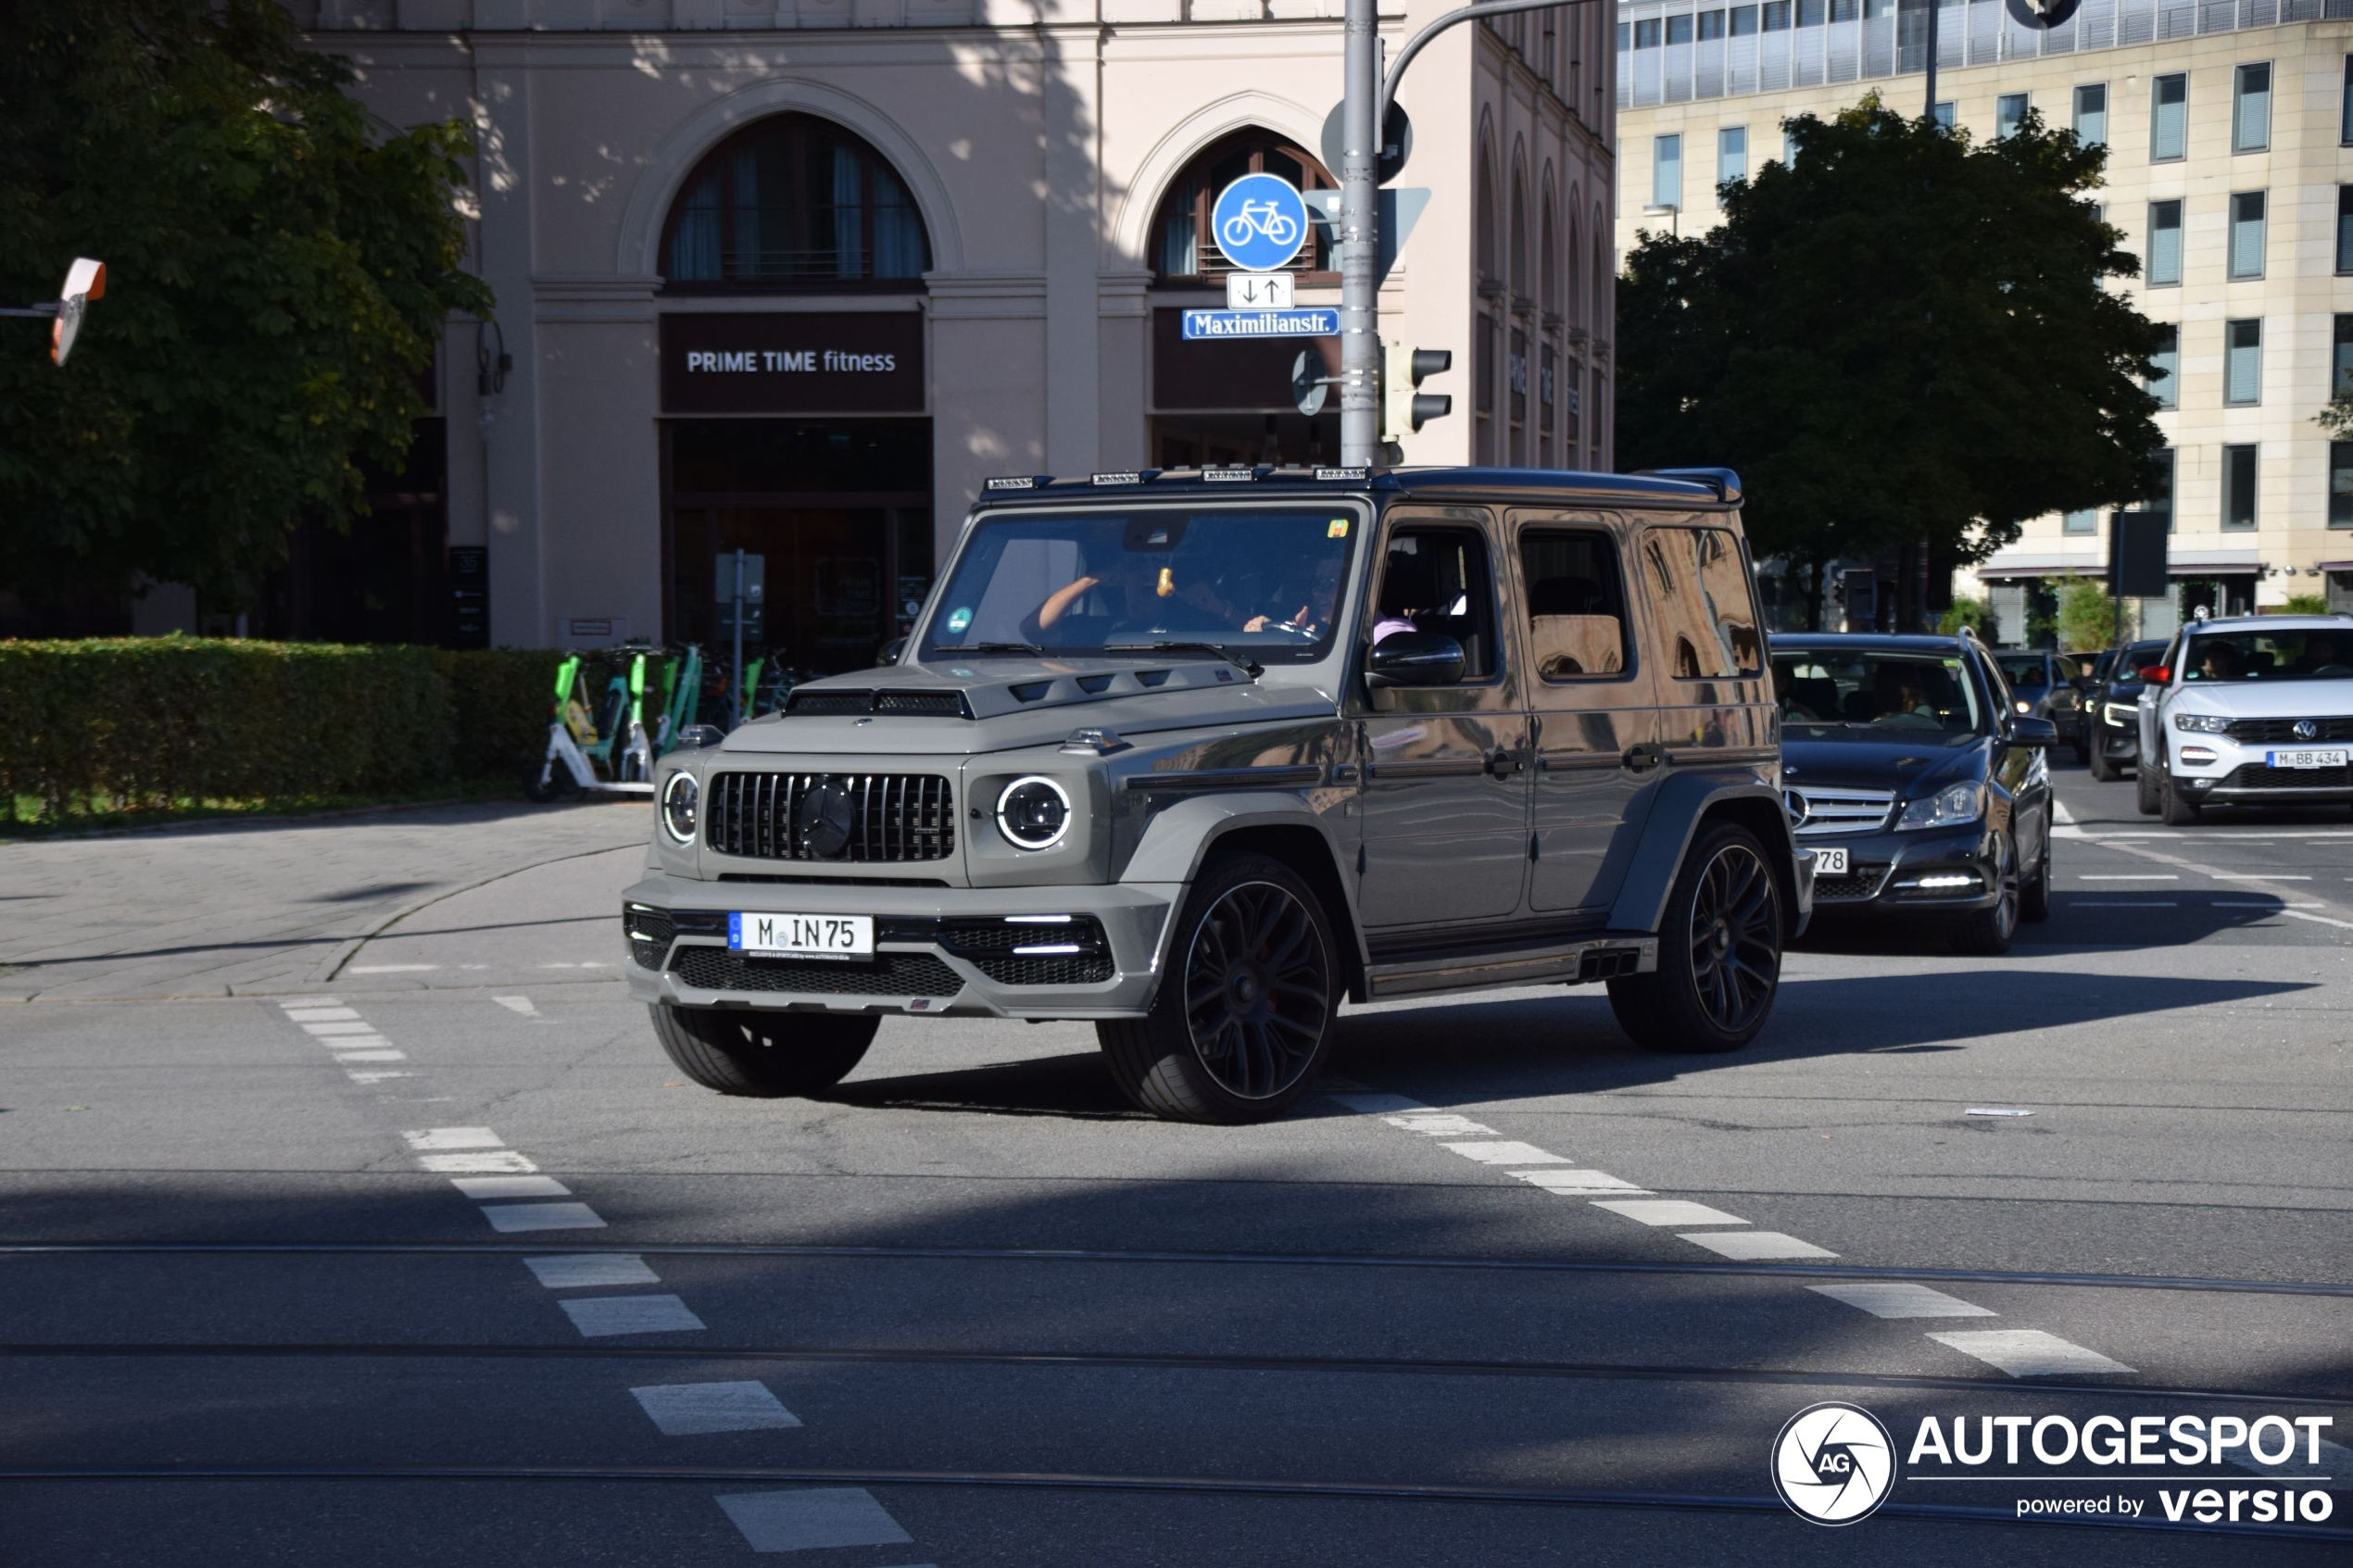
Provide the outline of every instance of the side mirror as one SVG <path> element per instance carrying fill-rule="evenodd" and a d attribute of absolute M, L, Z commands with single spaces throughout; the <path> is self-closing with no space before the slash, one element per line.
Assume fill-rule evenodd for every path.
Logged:
<path fill-rule="evenodd" d="M 2143 666 L 2135 672 L 2144 683 L 2162 685 L 2170 682 L 2171 672 L 2169 667 L 2160 665 Z"/>
<path fill-rule="evenodd" d="M 1434 686 L 1458 684 L 1463 678 L 1466 660 L 1459 641 L 1441 633 L 1398 632 L 1381 639 L 1369 651 L 1365 667 L 1368 686 Z"/>
<path fill-rule="evenodd" d="M 2057 727 L 2051 721 L 2028 717 L 2018 717 L 2011 720 L 2007 727 L 2005 737 L 2009 744 L 2025 746 L 2049 746 L 2057 743 Z"/>
<path fill-rule="evenodd" d="M 698 723 L 683 727 L 672 750 L 689 750 L 705 748 L 719 745 L 724 740 L 724 732 L 715 725 Z"/>
<path fill-rule="evenodd" d="M 902 637 L 892 640 L 882 646 L 878 653 L 876 661 L 878 666 L 894 666 L 900 662 L 905 648 L 907 639 Z"/>

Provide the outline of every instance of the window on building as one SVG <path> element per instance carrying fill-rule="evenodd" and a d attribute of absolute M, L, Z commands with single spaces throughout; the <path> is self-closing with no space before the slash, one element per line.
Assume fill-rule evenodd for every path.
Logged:
<path fill-rule="evenodd" d="M 1700 41 L 1712 41 L 1721 39 L 1725 34 L 1725 12 L 1721 10 L 1705 12 L 1698 17 L 1697 35 Z"/>
<path fill-rule="evenodd" d="M 1858 19 L 1859 9 L 1858 0 L 1831 0 L 1830 10 L 1830 20 L 1834 23 L 1854 21 Z"/>
<path fill-rule="evenodd" d="M 2103 144 L 2107 142 L 2108 92 L 2106 83 L 2077 84 L 2073 93 L 2073 130 L 2080 142 L 2086 145 Z"/>
<path fill-rule="evenodd" d="M 2177 455 L 2175 449 L 2169 446 L 2161 455 L 2158 481 L 2149 495 L 2135 510 L 2165 515 L 2167 533 L 2173 533 L 2173 500 Z"/>
<path fill-rule="evenodd" d="M 904 287 L 918 281 L 930 263 L 925 228 L 904 182 L 876 150 L 845 129 L 808 115 L 784 114 L 764 119 L 722 142 L 692 170 L 669 215 L 661 253 L 666 284 L 720 288 L 839 290 L 870 286 Z"/>
<path fill-rule="evenodd" d="M 1745 127 L 1723 127 L 1718 132 L 1718 154 L 1717 178 L 1718 185 L 1744 182 L 1747 174 L 1747 153 Z"/>
<path fill-rule="evenodd" d="M 2151 287 L 2178 286 L 2182 281 L 2183 245 L 2183 202 L 2178 199 L 2150 203 L 2145 278 Z"/>
<path fill-rule="evenodd" d="M 2329 445 L 2327 526 L 2332 529 L 2353 529 L 2353 443 L 2333 442 Z"/>
<path fill-rule="evenodd" d="M 1957 106 L 1954 100 L 1937 102 L 1933 107 L 1933 116 L 1936 125 L 1946 130 L 1954 129 L 1957 123 Z"/>
<path fill-rule="evenodd" d="M 2176 161 L 2186 157 L 2186 114 L 2187 77 L 2185 72 L 2154 77 L 2152 94 L 2151 161 Z"/>
<path fill-rule="evenodd" d="M 1665 18 L 1666 25 L 1665 41 L 1669 45 L 1687 44 L 1692 42 L 1694 19 L 1689 12 Z"/>
<path fill-rule="evenodd" d="M 2338 191 L 2335 251 L 2335 271 L 2340 274 L 2353 273 L 2353 185 L 2340 185 Z"/>
<path fill-rule="evenodd" d="M 2241 63 L 2235 69 L 2233 122 L 2233 152 L 2237 153 L 2259 152 L 2268 149 L 2271 111 L 2271 66 L 2269 62 Z"/>
<path fill-rule="evenodd" d="M 1790 0 L 1766 0 L 1760 8 L 1763 31 L 1768 32 L 1789 30 L 1790 24 Z"/>
<path fill-rule="evenodd" d="M 2353 389 L 2353 315 L 2336 315 L 2334 319 L 2331 390 L 2332 395 Z"/>
<path fill-rule="evenodd" d="M 1793 169 L 1798 160 L 1799 145 L 1793 132 L 1784 129 L 1783 162 L 1786 167 Z"/>
<path fill-rule="evenodd" d="M 2266 195 L 2262 192 L 2234 194 L 2231 198 L 2228 268 L 2228 276 L 2233 280 L 2260 278 L 2264 274 Z"/>
<path fill-rule="evenodd" d="M 1681 193 L 1680 140 L 1680 134 L 1654 137 L 1654 162 L 1651 203 L 1654 207 L 1680 208 Z"/>
<path fill-rule="evenodd" d="M 2353 55 L 2347 55 L 2345 63 L 2345 75 L 2341 96 L 2340 129 L 2340 144 L 2353 145 Z"/>
<path fill-rule="evenodd" d="M 2062 518 L 2062 533 L 2069 535 L 2088 535 L 2096 533 L 2098 530 L 2098 513 L 2095 508 L 2065 512 Z"/>
<path fill-rule="evenodd" d="M 2178 407 L 2179 384 L 2179 325 L 2166 324 L 2158 328 L 2161 335 L 2160 346 L 2149 356 L 2153 370 L 2145 382 L 2145 387 L 2157 401 L 2160 408 L 2169 409 Z"/>
<path fill-rule="evenodd" d="M 2016 133 L 2020 128 L 2030 108 L 2030 95 L 2026 94 L 2002 94 L 1996 98 L 1996 139 L 2007 138 Z"/>
<path fill-rule="evenodd" d="M 1232 270 L 1216 246 L 1209 229 L 1210 212 L 1220 192 L 1245 173 L 1274 173 L 1303 191 L 1331 190 L 1338 184 L 1316 158 L 1301 148 L 1263 130 L 1249 130 L 1223 138 L 1195 157 L 1172 182 L 1158 217 L 1153 256 L 1161 278 L 1215 280 Z M 1311 222 L 1309 233 L 1285 271 L 1312 274 L 1329 272 L 1334 264 L 1326 230 Z"/>
<path fill-rule="evenodd" d="M 1821 26 L 1825 19 L 1825 0 L 1796 0 L 1796 25 L 1802 29 Z"/>
<path fill-rule="evenodd" d="M 2261 320 L 2255 319 L 2226 320 L 2225 404 L 2231 406 L 2253 406 L 2260 402 L 2261 382 Z"/>
<path fill-rule="evenodd" d="M 2232 445 L 2223 446 L 2223 504 L 2221 525 L 2225 530 L 2252 530 L 2258 526 L 2258 446 L 2254 445 Z"/>
<path fill-rule="evenodd" d="M 1661 41 L 1661 20 L 1655 19 L 1637 19 L 1634 25 L 1634 47 L 1639 50 L 1658 47 Z"/>
<path fill-rule="evenodd" d="M 1751 36 L 1758 31 L 1758 6 L 1754 5 L 1734 6 L 1730 9 L 1730 32 L 1732 37 Z"/>
<path fill-rule="evenodd" d="M 1622 54 L 1629 51 L 1631 44 L 1631 24 L 1620 21 L 1617 26 L 1617 51 Z"/>

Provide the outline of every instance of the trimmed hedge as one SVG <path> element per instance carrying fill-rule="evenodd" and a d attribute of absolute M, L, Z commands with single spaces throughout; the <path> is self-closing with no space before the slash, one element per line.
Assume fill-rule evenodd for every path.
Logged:
<path fill-rule="evenodd" d="M 19 820 L 20 799 L 31 799 L 35 822 L 213 801 L 257 801 L 405 792 L 451 779 L 515 776 L 544 745 L 549 692 L 560 653 L 538 650 L 461 652 L 423 647 L 290 644 L 172 637 L 54 642 L 0 641 L 0 820 Z"/>

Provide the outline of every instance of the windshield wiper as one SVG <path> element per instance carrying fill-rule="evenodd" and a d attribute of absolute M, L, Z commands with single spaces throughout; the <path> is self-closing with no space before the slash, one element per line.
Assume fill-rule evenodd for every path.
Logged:
<path fill-rule="evenodd" d="M 1106 644 L 1104 649 L 1106 653 L 1127 652 L 1176 652 L 1194 651 L 1210 653 L 1225 659 L 1255 678 L 1265 672 L 1262 665 L 1234 654 L 1224 646 L 1202 641 L 1155 641 L 1151 643 Z"/>
<path fill-rule="evenodd" d="M 1039 646 L 1026 642 L 996 641 L 986 641 L 942 649 L 943 653 L 966 654 L 1018 654 L 1041 657 L 1045 650 Z"/>

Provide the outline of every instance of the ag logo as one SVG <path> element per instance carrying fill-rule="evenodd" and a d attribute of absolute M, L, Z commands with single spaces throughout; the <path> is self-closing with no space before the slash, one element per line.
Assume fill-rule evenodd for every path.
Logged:
<path fill-rule="evenodd" d="M 1855 1523 L 1877 1510 L 1892 1487 L 1895 1474 L 1893 1442 L 1884 1427 L 1868 1411 L 1848 1403 L 1831 1401 L 1809 1406 L 1792 1418 L 1776 1437 L 1770 1460 L 1776 1491 L 1792 1510 L 1812 1523 L 1833 1526 Z"/>

